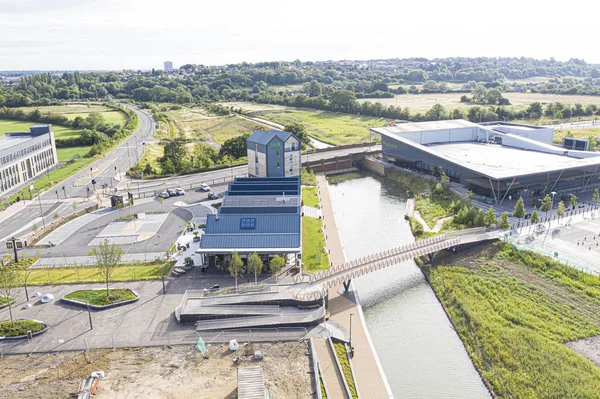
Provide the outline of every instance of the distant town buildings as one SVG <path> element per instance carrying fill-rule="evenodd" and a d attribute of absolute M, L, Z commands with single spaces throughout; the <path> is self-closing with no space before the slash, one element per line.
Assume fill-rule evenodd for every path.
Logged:
<path fill-rule="evenodd" d="M 170 61 L 165 61 L 164 64 L 164 71 L 167 72 L 171 72 L 173 69 L 173 63 Z"/>
<path fill-rule="evenodd" d="M 52 125 L 38 125 L 30 127 L 30 132 L 26 132 L 6 133 L 5 137 L 0 137 L 0 194 L 20 187 L 29 181 L 40 175 L 57 164 L 57 157 L 54 137 L 52 129 Z"/>
<path fill-rule="evenodd" d="M 278 130 L 271 130 L 268 132 L 256 131 L 247 139 L 248 167 L 248 172 L 249 176 L 260 177 L 278 177 L 299 176 L 301 172 L 301 149 L 300 140 L 294 134 Z"/>

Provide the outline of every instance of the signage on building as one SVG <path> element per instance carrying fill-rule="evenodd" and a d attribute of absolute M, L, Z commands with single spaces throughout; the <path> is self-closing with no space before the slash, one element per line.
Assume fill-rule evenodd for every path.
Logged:
<path fill-rule="evenodd" d="M 272 141 L 271 144 L 272 147 L 281 147 L 281 143 L 278 141 Z"/>

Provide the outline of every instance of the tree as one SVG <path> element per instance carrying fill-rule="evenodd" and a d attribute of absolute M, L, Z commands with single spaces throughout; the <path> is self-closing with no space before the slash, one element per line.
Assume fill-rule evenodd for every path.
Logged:
<path fill-rule="evenodd" d="M 321 95 L 322 93 L 322 89 L 321 85 L 318 81 L 314 80 L 311 80 L 309 84 L 309 93 L 308 93 L 310 97 L 316 97 Z"/>
<path fill-rule="evenodd" d="M 277 255 L 271 259 L 269 263 L 269 267 L 273 275 L 277 274 L 284 266 L 285 265 L 285 261 L 282 256 Z"/>
<path fill-rule="evenodd" d="M 560 217 L 564 216 L 566 209 L 566 207 L 563 201 L 560 201 L 557 207 L 557 211 L 556 212 L 559 217 Z"/>
<path fill-rule="evenodd" d="M 162 196 L 158 196 L 158 200 L 161 207 L 161 211 L 163 211 L 163 206 L 164 198 Z"/>
<path fill-rule="evenodd" d="M 598 188 L 596 188 L 593 193 L 593 195 L 592 199 L 595 201 L 597 201 L 600 196 L 600 193 Z"/>
<path fill-rule="evenodd" d="M 535 224 L 539 223 L 540 220 L 539 215 L 537 211 L 537 207 L 534 206 L 534 209 L 531 215 L 531 221 L 534 225 Z"/>
<path fill-rule="evenodd" d="M 251 133 L 247 133 L 230 139 L 229 139 L 224 142 L 219 152 L 219 157 L 222 158 L 226 155 L 230 155 L 234 159 L 236 159 L 247 156 L 247 140 Z"/>
<path fill-rule="evenodd" d="M 490 226 L 496 224 L 496 222 L 497 222 L 494 208 L 491 205 L 490 208 L 486 212 L 484 218 L 484 222 L 485 226 Z"/>
<path fill-rule="evenodd" d="M 515 205 L 513 212 L 513 216 L 517 217 L 519 220 L 519 225 L 520 223 L 520 219 L 522 219 L 525 215 L 525 209 L 524 205 L 523 200 L 524 199 L 520 198 L 519 199 Z"/>
<path fill-rule="evenodd" d="M 350 107 L 356 103 L 356 97 L 353 91 L 346 90 L 338 90 L 340 91 L 335 91 L 330 94 L 330 101 L 331 105 L 334 110 L 341 109 L 347 112 L 349 111 Z"/>
<path fill-rule="evenodd" d="M 15 291 L 17 285 L 18 273 L 17 269 L 11 265 L 10 265 L 0 267 L 0 294 L 8 301 L 8 305 L 11 324 L 12 327 L 14 327 L 14 322 L 12 312 L 12 303 Z"/>
<path fill-rule="evenodd" d="M 570 205 L 571 205 L 573 210 L 574 210 L 576 205 L 577 205 L 578 201 L 578 199 L 575 195 L 571 195 L 570 200 Z"/>
<path fill-rule="evenodd" d="M 508 217 L 508 213 L 506 212 L 502 212 L 499 224 L 499 227 L 503 229 L 506 229 L 510 227 L 510 223 Z"/>
<path fill-rule="evenodd" d="M 430 121 L 435 121 L 447 119 L 448 115 L 448 114 L 445 108 L 440 104 L 434 104 L 425 114 L 426 119 Z"/>
<path fill-rule="evenodd" d="M 548 211 L 552 209 L 552 198 L 549 196 L 551 195 L 546 195 L 544 198 L 540 207 L 540 210 L 546 213 L 546 220 L 548 216 Z"/>
<path fill-rule="evenodd" d="M 237 285 L 238 278 L 243 274 L 243 262 L 239 256 L 237 251 L 233 251 L 230 263 L 228 269 L 228 270 L 233 278 L 234 276 L 235 282 L 235 286 L 237 290 L 238 283 Z"/>
<path fill-rule="evenodd" d="M 293 122 L 293 123 L 285 125 L 284 127 L 284 131 L 292 133 L 298 137 L 302 144 L 308 144 L 310 141 L 304 125 L 298 122 Z"/>
<path fill-rule="evenodd" d="M 188 154 L 184 141 L 180 140 L 170 140 L 164 147 L 164 153 L 163 157 L 159 158 L 159 163 L 164 174 L 178 173 L 186 170 L 189 164 L 187 160 Z"/>
<path fill-rule="evenodd" d="M 263 264 L 261 259 L 258 254 L 255 252 L 250 256 L 250 258 L 248 262 L 248 271 L 254 274 L 255 278 L 255 285 L 257 282 L 257 276 L 262 270 Z"/>
<path fill-rule="evenodd" d="M 94 248 L 89 253 L 90 256 L 94 257 L 96 265 L 99 270 L 100 274 L 104 279 L 106 283 L 107 297 L 109 294 L 109 281 L 115 267 L 119 265 L 123 253 L 122 249 L 114 244 L 110 244 L 105 239 L 104 243 L 100 243 L 98 249 Z"/>

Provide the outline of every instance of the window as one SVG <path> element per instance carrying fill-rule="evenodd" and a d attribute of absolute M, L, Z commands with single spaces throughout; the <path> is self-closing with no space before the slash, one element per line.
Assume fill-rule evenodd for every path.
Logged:
<path fill-rule="evenodd" d="M 281 156 L 280 155 L 280 150 L 277 150 L 277 157 Z"/>
<path fill-rule="evenodd" d="M 277 168 L 280 168 L 280 162 L 277 162 Z"/>
<path fill-rule="evenodd" d="M 255 227 L 255 218 L 242 218 L 241 220 L 241 224 L 240 228 L 243 229 L 254 229 Z"/>
<path fill-rule="evenodd" d="M 296 142 L 292 143 L 292 151 L 295 151 L 296 149 L 296 143 L 294 143 Z"/>

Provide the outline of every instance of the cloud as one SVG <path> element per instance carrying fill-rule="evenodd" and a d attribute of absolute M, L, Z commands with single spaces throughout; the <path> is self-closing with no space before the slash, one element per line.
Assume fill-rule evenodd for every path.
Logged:
<path fill-rule="evenodd" d="M 31 14 L 59 10 L 76 7 L 84 6 L 89 0 L 16 0 L 0 0 L 0 14 Z"/>

